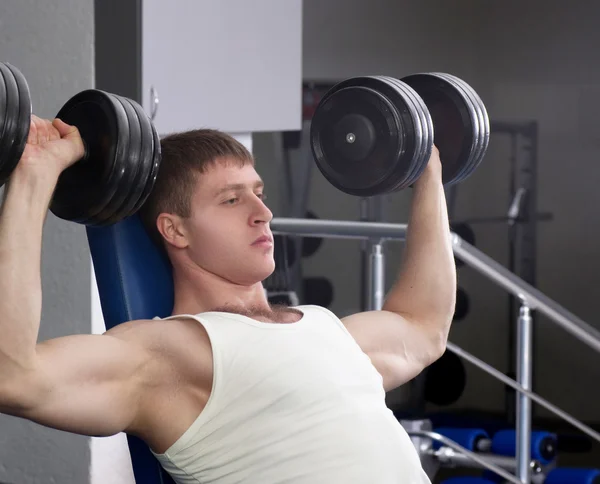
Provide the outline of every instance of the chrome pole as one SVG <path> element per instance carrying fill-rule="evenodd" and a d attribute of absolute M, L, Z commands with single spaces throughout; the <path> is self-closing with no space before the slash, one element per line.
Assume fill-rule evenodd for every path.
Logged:
<path fill-rule="evenodd" d="M 531 401 L 528 396 L 522 393 L 516 393 L 517 418 L 516 427 L 516 441 L 517 467 L 516 474 L 522 483 L 526 484 L 530 484 L 531 438 L 531 424 L 532 412 Z M 525 389 L 531 391 L 532 369 L 532 350 L 533 346 L 532 342 L 533 338 L 531 311 L 527 304 L 521 304 L 518 320 L 517 353 L 517 382 Z"/>
<path fill-rule="evenodd" d="M 367 306 L 368 310 L 382 310 L 385 294 L 385 259 L 382 242 L 381 242 L 371 244 L 371 251 L 369 259 L 368 273 L 369 279 L 369 298 L 367 302 Z"/>

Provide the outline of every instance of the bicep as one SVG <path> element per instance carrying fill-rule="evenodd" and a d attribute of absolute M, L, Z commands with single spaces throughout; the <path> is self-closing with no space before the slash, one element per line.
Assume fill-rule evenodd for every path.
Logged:
<path fill-rule="evenodd" d="M 345 317 L 342 321 L 363 351 L 369 358 L 382 377 L 385 390 L 389 391 L 400 386 L 414 378 L 438 357 L 438 346 L 432 336 L 425 330 L 423 326 L 412 322 L 398 314 L 387 311 L 368 311 Z"/>
<path fill-rule="evenodd" d="M 25 377 L 20 388 L 22 395 L 19 416 L 49 427 L 85 435 L 102 436 L 112 435 L 127 429 L 135 419 L 144 378 L 150 359 L 140 345 L 108 334 L 100 335 L 76 335 L 53 339 L 37 345 L 38 363 L 35 370 Z"/>

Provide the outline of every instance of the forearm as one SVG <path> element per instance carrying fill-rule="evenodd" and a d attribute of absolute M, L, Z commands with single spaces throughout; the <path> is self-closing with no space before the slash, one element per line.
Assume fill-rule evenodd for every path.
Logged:
<path fill-rule="evenodd" d="M 413 188 L 413 197 L 403 260 L 396 283 L 388 293 L 383 309 L 403 314 L 408 319 L 433 330 L 435 334 L 447 335 L 453 315 L 456 295 L 456 271 L 451 242 L 447 208 L 440 171 L 426 170 Z"/>
<path fill-rule="evenodd" d="M 43 226 L 56 180 L 51 176 L 43 177 L 21 172 L 17 168 L 8 182 L 0 215 L 0 304 L 0 380 L 10 377 L 14 372 L 29 368 L 34 362 L 35 352 L 41 316 L 42 297 L 41 282 L 41 251 Z"/>

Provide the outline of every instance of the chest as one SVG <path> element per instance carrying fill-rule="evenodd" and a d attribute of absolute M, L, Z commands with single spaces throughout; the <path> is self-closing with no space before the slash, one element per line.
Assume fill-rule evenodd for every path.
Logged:
<path fill-rule="evenodd" d="M 223 360 L 216 367 L 216 377 L 231 400 L 241 399 L 259 401 L 264 398 L 272 405 L 288 408 L 307 406 L 318 401 L 337 402 L 341 400 L 358 402 L 365 398 L 383 398 L 384 394 L 381 377 L 369 359 L 352 337 L 341 328 L 332 325 L 295 331 L 276 331 L 256 334 L 250 333 L 222 354 Z"/>

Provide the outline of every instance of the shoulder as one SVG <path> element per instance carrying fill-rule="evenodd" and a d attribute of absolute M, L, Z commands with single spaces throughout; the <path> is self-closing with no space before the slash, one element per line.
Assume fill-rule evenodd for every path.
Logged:
<path fill-rule="evenodd" d="M 181 376 L 186 374 L 193 375 L 198 375 L 197 369 L 208 365 L 212 363 L 212 356 L 210 342 L 205 329 L 197 321 L 187 318 L 174 318 L 170 319 L 135 320 L 122 323 L 108 330 L 105 334 L 131 343 L 140 346 L 152 360 L 156 371 L 170 373 L 175 371 Z"/>
<path fill-rule="evenodd" d="M 195 321 L 187 318 L 174 318 L 172 319 L 152 319 L 134 320 L 118 324 L 107 331 L 103 334 L 121 339 L 139 343 L 151 349 L 157 346 L 161 347 L 172 342 L 176 342 L 193 337 L 201 337 L 203 331 L 202 326 Z"/>

